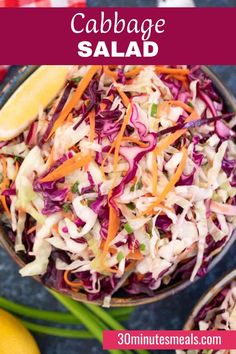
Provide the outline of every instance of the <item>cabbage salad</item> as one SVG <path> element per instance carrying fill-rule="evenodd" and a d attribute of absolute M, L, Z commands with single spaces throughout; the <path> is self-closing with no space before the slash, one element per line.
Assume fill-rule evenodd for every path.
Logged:
<path fill-rule="evenodd" d="M 221 290 L 210 302 L 201 309 L 195 319 L 195 323 L 196 329 L 203 330 L 236 330 L 236 283 L 234 280 L 230 285 Z"/>
<path fill-rule="evenodd" d="M 195 324 L 194 330 L 236 330 L 236 282 L 234 281 L 228 285 L 219 292 L 210 302 L 203 306 L 199 312 L 194 320 Z M 194 350 L 182 351 L 178 350 L 177 353 L 180 354 L 188 353 L 197 354 L 231 354 L 235 353 L 235 350 Z"/>
<path fill-rule="evenodd" d="M 147 294 L 152 296 L 157 289 L 166 287 L 176 282 L 204 275 L 211 261 L 224 247 L 230 238 L 236 224 L 236 179 L 235 114 L 226 110 L 222 99 L 215 90 L 211 81 L 198 66 L 73 66 L 63 89 L 46 110 L 41 110 L 33 123 L 14 139 L 0 143 L 1 201 L 2 215 L 1 219 L 18 254 L 25 260 L 26 264 L 20 271 L 22 277 L 39 275 L 44 283 L 57 289 L 85 293 L 89 300 L 102 299 L 107 305 L 115 293 L 122 290 L 131 294 Z"/>

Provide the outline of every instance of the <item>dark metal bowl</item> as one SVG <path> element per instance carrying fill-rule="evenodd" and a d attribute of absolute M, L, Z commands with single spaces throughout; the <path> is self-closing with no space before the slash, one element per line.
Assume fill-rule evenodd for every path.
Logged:
<path fill-rule="evenodd" d="M 121 307 L 141 305 L 158 301 L 176 293 L 185 288 L 192 283 L 190 280 L 183 280 L 177 282 L 174 284 L 161 289 L 157 289 L 154 296 L 149 296 L 145 294 L 133 295 L 128 295 L 114 296 L 111 301 L 111 307 Z M 4 104 L 11 95 L 20 85 L 37 67 L 33 66 L 25 66 L 18 71 L 13 78 L 9 80 L 9 81 L 3 89 L 0 96 L 0 109 Z M 216 75 L 216 74 L 207 67 L 203 65 L 202 69 L 211 79 L 215 88 L 223 99 L 226 107 L 231 112 L 236 112 L 236 102 L 233 96 Z M 0 227 L 0 244 L 10 255 L 17 264 L 21 267 L 25 265 L 24 261 L 14 251 L 13 245 L 6 233 L 3 227 Z M 101 305 L 103 300 L 88 301 L 86 295 L 81 293 L 76 293 L 68 289 L 60 292 L 78 301 L 91 303 Z M 209 266 L 209 271 L 222 259 L 234 242 L 236 233 L 234 233 L 222 251 L 217 255 L 214 258 Z M 36 276 L 33 278 L 42 283 L 40 277 Z M 198 278 L 196 276 L 195 282 Z"/>
<path fill-rule="evenodd" d="M 194 320 L 199 312 L 202 308 L 204 306 L 212 301 L 218 293 L 233 281 L 236 280 L 236 269 L 234 269 L 234 270 L 229 273 L 228 273 L 222 278 L 203 295 L 200 299 L 197 304 L 194 308 L 186 323 L 185 322 L 184 330 L 191 330 L 193 329 L 195 325 L 195 321 Z"/>

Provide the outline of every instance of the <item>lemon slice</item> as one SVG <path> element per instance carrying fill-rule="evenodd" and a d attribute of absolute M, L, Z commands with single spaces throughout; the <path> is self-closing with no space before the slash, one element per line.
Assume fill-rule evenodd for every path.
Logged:
<path fill-rule="evenodd" d="M 34 339 L 27 329 L 23 325 L 20 321 L 10 314 L 0 309 L 0 334 L 1 332 L 0 341 L 0 354 L 40 354 L 39 349 Z"/>
<path fill-rule="evenodd" d="M 0 141 L 4 141 L 9 140 L 17 136 L 24 131 L 37 116 L 40 111 L 48 106 L 48 105 L 55 97 L 59 93 L 66 81 L 67 76 L 72 66 L 41 66 L 16 90 L 3 107 L 0 112 Z"/>

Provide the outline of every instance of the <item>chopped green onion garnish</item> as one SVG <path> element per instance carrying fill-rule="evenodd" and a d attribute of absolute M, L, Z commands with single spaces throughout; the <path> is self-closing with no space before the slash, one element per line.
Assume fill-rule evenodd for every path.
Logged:
<path fill-rule="evenodd" d="M 68 203 L 64 203 L 62 207 L 64 212 L 66 212 L 66 213 L 70 211 L 71 209 L 70 205 Z"/>
<path fill-rule="evenodd" d="M 138 181 L 136 185 L 137 189 L 141 189 L 142 187 L 143 186 L 141 181 Z"/>
<path fill-rule="evenodd" d="M 132 233 L 133 231 L 132 227 L 127 223 L 124 225 L 124 227 L 128 234 Z"/>
<path fill-rule="evenodd" d="M 127 205 L 130 210 L 134 210 L 135 208 L 135 204 L 131 202 L 132 203 L 130 203 Z"/>
<path fill-rule="evenodd" d="M 117 255 L 117 259 L 119 263 L 124 257 L 124 254 L 120 251 Z"/>
<path fill-rule="evenodd" d="M 153 103 L 151 107 L 151 115 L 152 117 L 156 117 L 157 111 L 157 104 Z"/>
<path fill-rule="evenodd" d="M 141 181 L 139 181 L 129 189 L 131 190 L 129 191 L 134 192 L 135 190 L 136 189 L 141 189 L 142 187 L 143 186 Z"/>
<path fill-rule="evenodd" d="M 78 191 L 79 182 L 75 182 L 73 186 L 71 187 L 71 191 L 74 193 L 78 193 L 79 189 Z"/>
<path fill-rule="evenodd" d="M 14 162 L 19 161 L 20 161 L 21 158 L 18 156 L 14 156 Z"/>
<path fill-rule="evenodd" d="M 145 251 L 146 247 L 146 245 L 142 243 L 142 245 L 141 243 L 139 247 L 140 251 Z"/>
<path fill-rule="evenodd" d="M 192 108 L 194 108 L 193 104 L 190 102 L 189 102 L 186 104 Z"/>
<path fill-rule="evenodd" d="M 79 83 L 81 81 L 82 77 L 74 77 L 76 78 L 72 78 L 72 81 L 76 83 Z"/>

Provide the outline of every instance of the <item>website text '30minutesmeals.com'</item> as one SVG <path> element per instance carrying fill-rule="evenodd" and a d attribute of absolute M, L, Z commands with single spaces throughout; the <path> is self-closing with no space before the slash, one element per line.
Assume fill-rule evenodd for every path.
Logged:
<path fill-rule="evenodd" d="M 103 349 L 160 349 L 158 350 L 167 349 L 219 349 L 236 348 L 236 331 L 228 331 L 230 332 L 222 331 L 173 331 L 104 331 L 103 338 Z"/>

